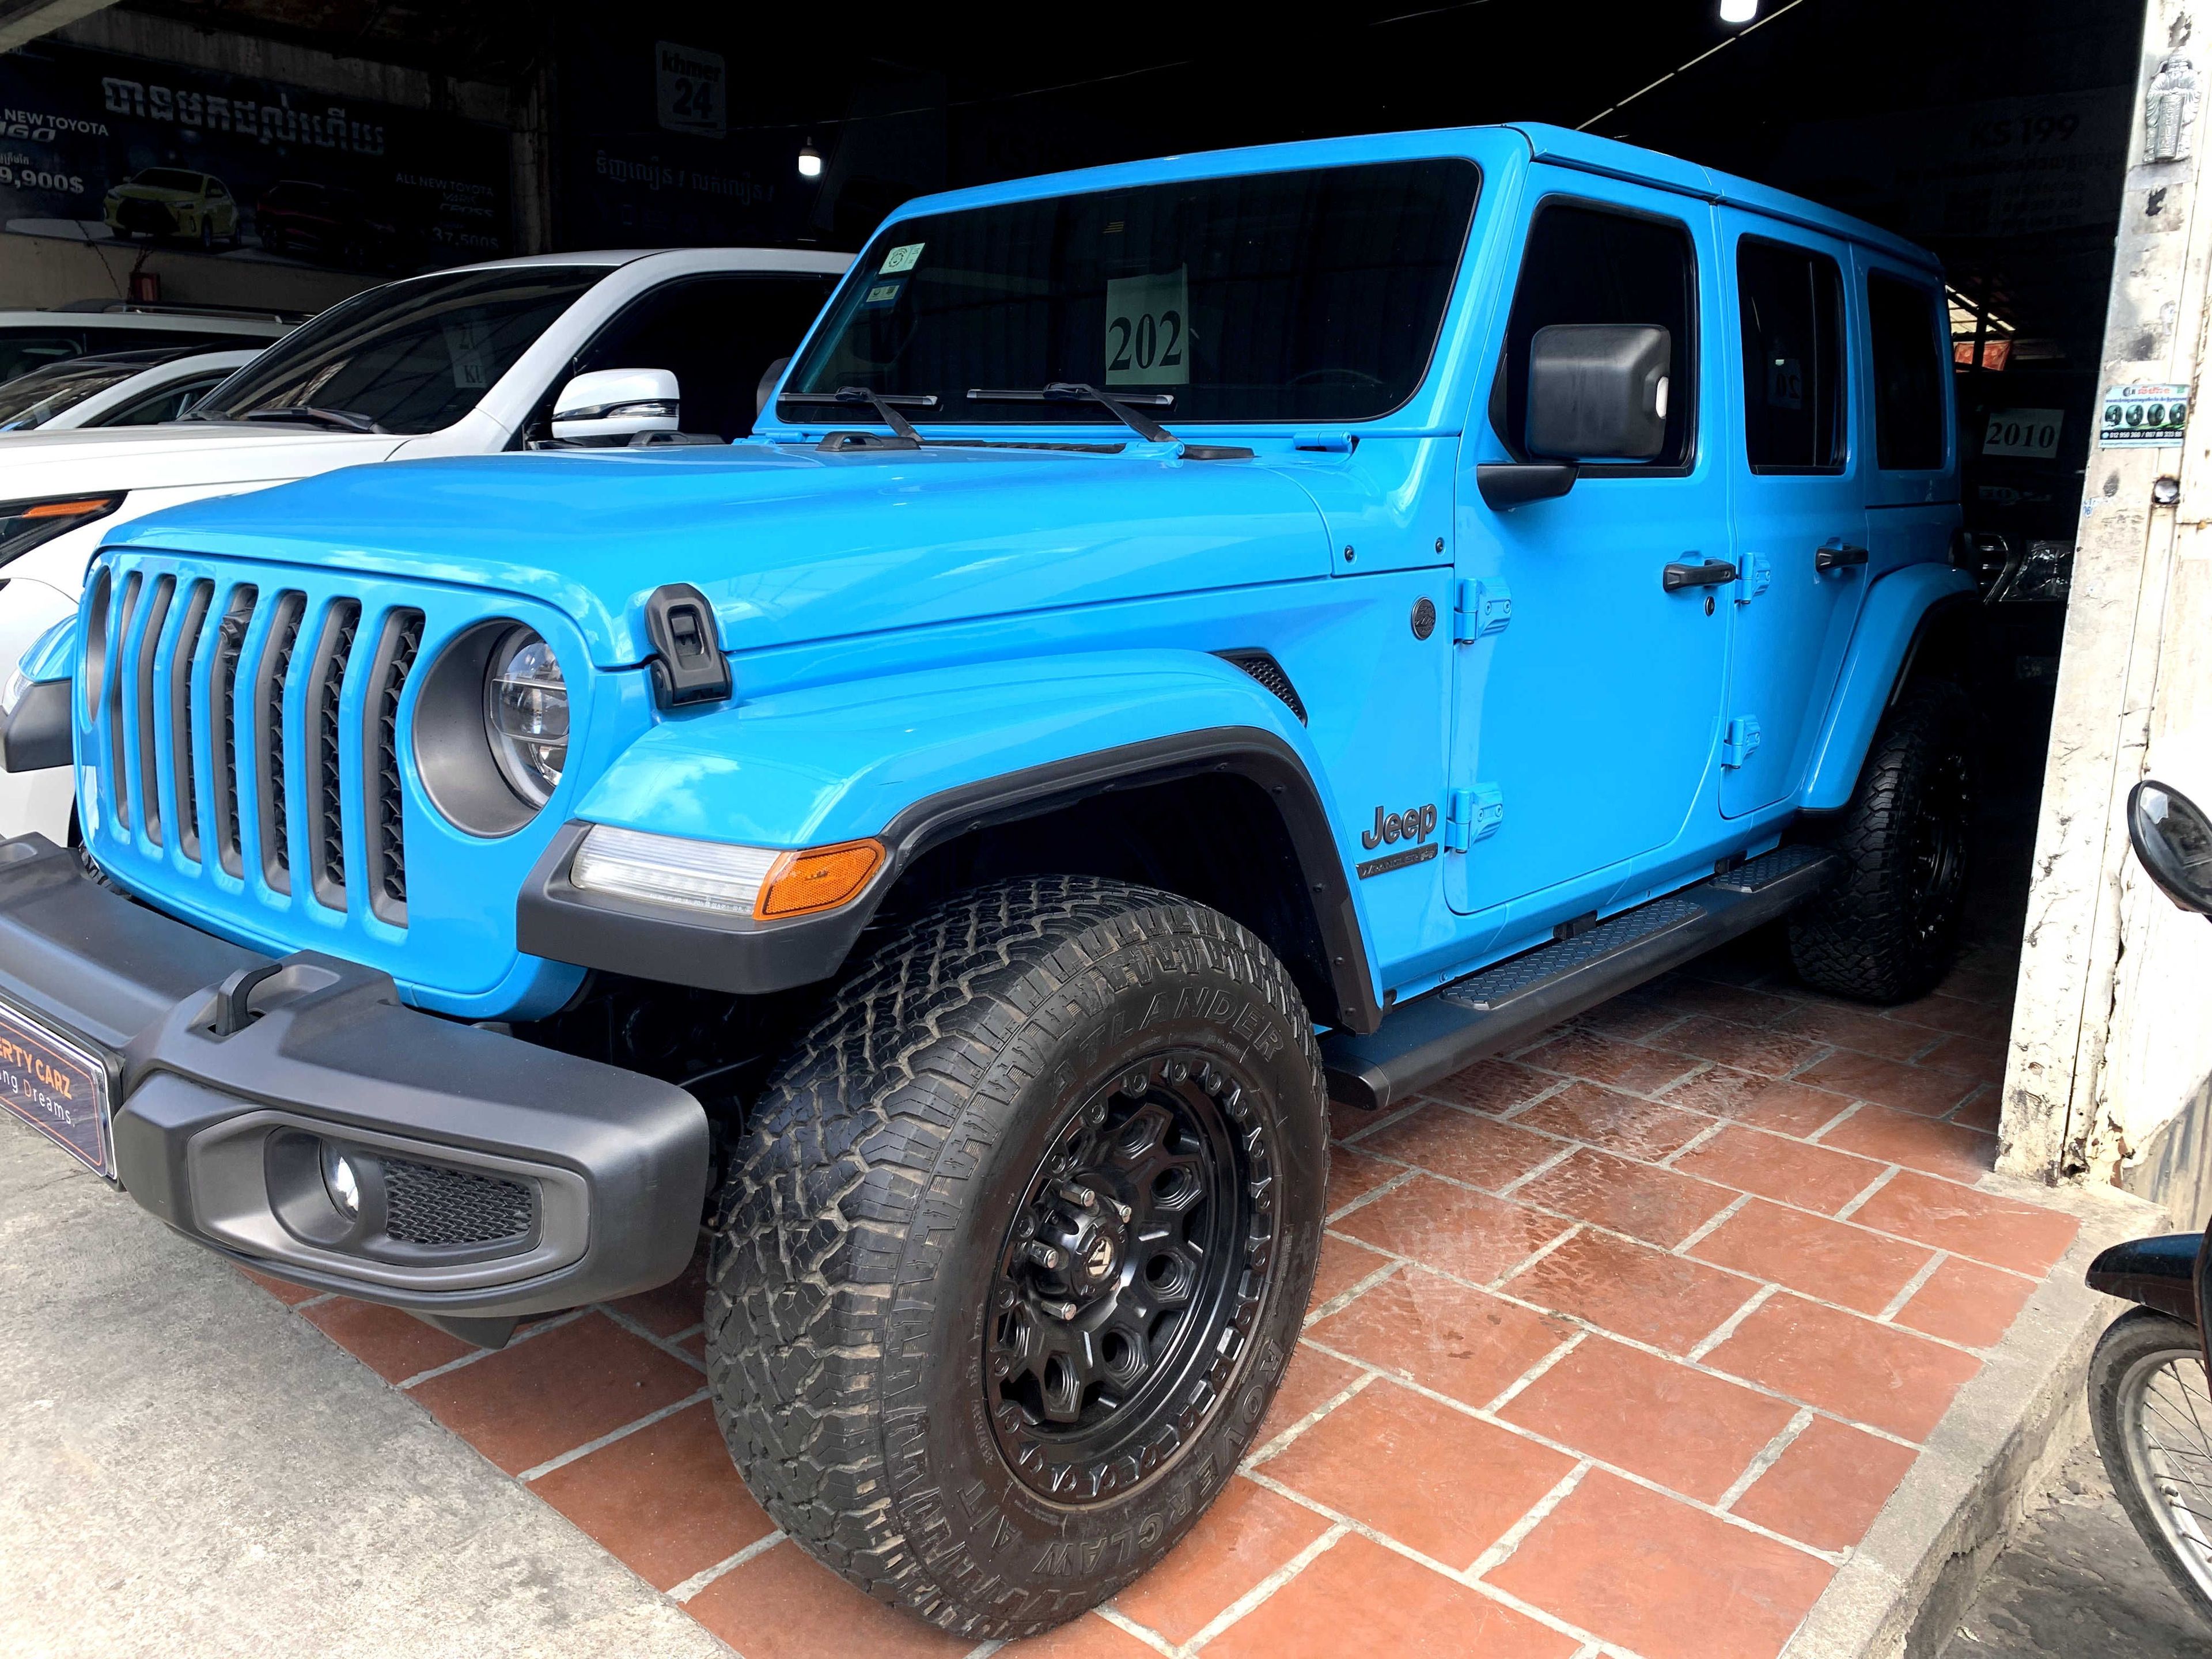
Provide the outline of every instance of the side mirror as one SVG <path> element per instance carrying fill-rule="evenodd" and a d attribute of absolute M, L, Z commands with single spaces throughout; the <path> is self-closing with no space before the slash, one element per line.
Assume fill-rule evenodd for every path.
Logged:
<path fill-rule="evenodd" d="M 641 433 L 678 431 L 680 388 L 675 374 L 665 369 L 641 368 L 594 371 L 573 377 L 562 389 L 555 404 L 550 431 L 556 441 L 571 442 L 623 440 Z"/>
<path fill-rule="evenodd" d="M 757 386 L 756 400 L 756 419 L 766 411 L 776 386 L 791 361 L 787 355 L 772 361 L 763 372 Z"/>
<path fill-rule="evenodd" d="M 2212 916 L 2212 820 L 2185 796 L 2158 782 L 2148 780 L 2135 785 L 2127 802 L 2129 839 L 2145 871 L 2179 908 Z"/>
<path fill-rule="evenodd" d="M 1644 325 L 1555 325 L 1538 330 L 1531 338 L 1525 446 L 1533 455 L 1577 462 L 1650 460 L 1665 447 L 1671 337 L 1665 327 Z"/>

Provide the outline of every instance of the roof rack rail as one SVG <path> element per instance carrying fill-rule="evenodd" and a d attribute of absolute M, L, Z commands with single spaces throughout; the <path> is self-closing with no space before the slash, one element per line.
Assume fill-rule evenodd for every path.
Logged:
<path fill-rule="evenodd" d="M 137 301 L 118 299 L 88 299 L 65 302 L 45 309 L 58 313 L 140 313 L 158 315 L 204 316 L 225 319 L 261 320 L 296 325 L 315 314 L 313 311 L 204 304 L 190 304 Z"/>

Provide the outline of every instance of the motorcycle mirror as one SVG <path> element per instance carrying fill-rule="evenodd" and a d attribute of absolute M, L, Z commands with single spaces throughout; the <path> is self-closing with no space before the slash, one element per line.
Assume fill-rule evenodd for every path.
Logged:
<path fill-rule="evenodd" d="M 2136 856 L 2152 878 L 2178 908 L 2212 917 L 2212 819 L 2182 794 L 2154 781 L 2144 780 L 2132 789 L 2127 803 L 2128 833 Z"/>

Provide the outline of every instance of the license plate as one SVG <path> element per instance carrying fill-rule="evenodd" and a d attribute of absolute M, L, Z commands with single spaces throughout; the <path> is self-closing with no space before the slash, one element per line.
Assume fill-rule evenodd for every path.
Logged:
<path fill-rule="evenodd" d="M 5 1003 L 0 1001 L 0 1104 L 50 1137 L 104 1178 L 113 1180 L 110 1066 L 100 1055 L 81 1041 L 69 1037 Z"/>

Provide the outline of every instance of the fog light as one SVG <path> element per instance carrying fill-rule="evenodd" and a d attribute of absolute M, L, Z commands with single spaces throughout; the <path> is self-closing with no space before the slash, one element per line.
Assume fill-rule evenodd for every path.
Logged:
<path fill-rule="evenodd" d="M 333 1143 L 323 1142 L 321 1158 L 322 1173 L 325 1189 L 333 1205 L 343 1216 L 350 1220 L 357 1218 L 360 1207 L 360 1183 L 354 1167 Z"/>

